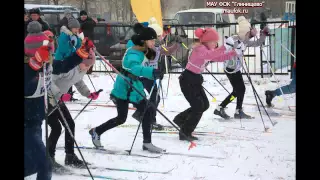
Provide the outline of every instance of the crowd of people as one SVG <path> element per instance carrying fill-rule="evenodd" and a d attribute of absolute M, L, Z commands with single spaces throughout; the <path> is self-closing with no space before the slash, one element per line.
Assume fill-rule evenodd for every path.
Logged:
<path fill-rule="evenodd" d="M 74 18 L 69 11 L 65 11 L 65 17 L 61 20 L 59 29 L 60 33 L 57 42 L 58 46 L 54 47 L 55 38 L 47 23 L 41 19 L 39 9 L 31 9 L 29 12 L 25 11 L 25 55 L 24 59 L 25 81 L 24 91 L 25 95 L 24 143 L 24 177 L 37 173 L 37 180 L 50 180 L 53 172 L 65 172 L 66 168 L 55 161 L 56 146 L 62 131 L 62 125 L 65 129 L 65 165 L 80 168 L 85 167 L 85 162 L 79 159 L 74 152 L 75 123 L 65 103 L 72 100 L 71 86 L 75 86 L 81 95 L 90 99 L 95 100 L 99 98 L 99 91 L 91 92 L 83 80 L 84 75 L 88 72 L 95 62 L 95 48 L 93 42 L 93 31 L 96 21 L 89 17 L 85 11 L 81 11 L 78 19 Z M 164 127 L 156 122 L 156 109 L 160 100 L 159 92 L 155 85 L 156 80 L 162 80 L 165 72 L 158 67 L 160 56 L 171 54 L 181 47 L 182 39 L 178 36 L 174 39 L 175 43 L 169 47 L 163 48 L 163 29 L 153 17 L 149 22 L 135 24 L 133 28 L 135 33 L 127 44 L 127 49 L 122 61 L 122 76 L 117 76 L 110 97 L 117 109 L 118 115 L 102 124 L 89 130 L 89 134 L 95 147 L 102 148 L 101 137 L 103 133 L 124 123 L 127 119 L 129 103 L 133 104 L 137 109 L 133 117 L 142 123 L 143 137 L 142 149 L 154 153 L 162 153 L 167 150 L 152 144 L 152 128 L 160 130 Z M 225 113 L 224 109 L 234 98 L 238 98 L 234 118 L 241 119 L 247 119 L 252 117 L 243 112 L 242 107 L 245 91 L 245 87 L 241 72 L 243 51 L 248 47 L 261 46 L 270 30 L 266 26 L 261 30 L 259 39 L 252 41 L 251 38 L 256 36 L 257 32 L 243 16 L 238 18 L 239 30 L 237 34 L 227 38 L 224 44 L 218 47 L 217 43 L 221 37 L 214 28 L 199 28 L 194 32 L 199 41 L 194 43 L 190 51 L 186 68 L 179 77 L 180 87 L 184 96 L 191 106 L 176 116 L 173 121 L 180 129 L 179 140 L 199 140 L 191 134 L 197 126 L 203 114 L 209 107 L 208 99 L 203 88 L 203 78 L 202 73 L 209 62 L 225 62 L 225 72 L 233 88 L 232 93 L 215 109 L 214 114 L 228 120 L 230 116 Z M 41 125 L 45 119 L 51 129 L 47 142 L 47 147 L 43 144 Z M 281 95 L 278 89 L 274 91 L 266 91 L 267 102 L 269 106 L 274 96 Z M 295 73 L 294 79 L 289 87 L 282 87 L 284 94 L 295 92 Z M 145 88 L 151 95 L 150 100 L 145 99 Z"/>

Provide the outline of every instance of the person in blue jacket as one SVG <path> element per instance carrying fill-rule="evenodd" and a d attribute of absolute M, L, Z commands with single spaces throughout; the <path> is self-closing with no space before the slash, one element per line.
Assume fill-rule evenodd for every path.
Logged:
<path fill-rule="evenodd" d="M 58 47 L 55 54 L 54 64 L 57 64 L 62 63 L 63 60 L 68 57 L 76 51 L 81 45 L 82 44 L 79 32 L 80 28 L 80 24 L 79 21 L 72 16 L 67 14 L 66 19 L 67 21 L 64 20 L 64 25 L 63 23 L 60 29 L 60 34 L 58 40 Z M 72 91 L 72 87 L 71 87 L 68 92 L 73 95 Z M 77 100 L 72 97 L 71 99 L 72 101 Z"/>
<path fill-rule="evenodd" d="M 118 113 L 117 117 L 111 119 L 97 127 L 90 130 L 89 133 L 91 135 L 93 143 L 97 148 L 101 147 L 100 136 L 106 131 L 125 123 L 128 113 L 128 106 L 130 102 L 140 111 L 146 113 L 142 120 L 143 138 L 143 150 L 145 150 L 156 153 L 161 153 L 165 151 L 165 150 L 156 146 L 152 144 L 151 139 L 151 113 L 147 105 L 148 104 L 140 94 L 135 90 L 138 90 L 141 94 L 145 96 L 143 84 L 139 79 L 140 76 L 150 79 L 154 80 L 163 77 L 163 74 L 158 70 L 151 67 L 147 67 L 142 65 L 143 60 L 150 55 L 155 55 L 155 53 L 152 49 L 154 46 L 157 35 L 155 31 L 151 28 L 147 27 L 141 27 L 140 33 L 133 35 L 131 39 L 134 44 L 135 45 L 127 49 L 122 62 L 122 69 L 123 69 L 121 73 L 124 77 L 124 78 L 118 75 L 114 84 L 114 87 L 111 93 L 110 98 L 116 104 Z M 135 89 L 130 86 L 124 79 L 125 78 L 135 87 Z M 148 109 L 145 112 L 145 108 Z"/>

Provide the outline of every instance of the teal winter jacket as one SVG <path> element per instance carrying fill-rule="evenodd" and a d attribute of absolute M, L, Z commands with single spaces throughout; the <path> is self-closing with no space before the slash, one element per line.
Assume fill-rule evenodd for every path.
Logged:
<path fill-rule="evenodd" d="M 68 29 L 64 26 L 62 26 L 60 30 L 60 34 L 58 40 L 58 47 L 55 53 L 55 57 L 54 60 L 63 60 L 67 57 L 71 56 L 71 54 L 75 52 L 78 48 L 80 48 L 82 41 L 77 35 L 75 35 Z M 71 42 L 72 40 L 74 43 L 74 47 Z"/>
<path fill-rule="evenodd" d="M 132 48 L 128 48 L 123 58 L 122 63 L 122 68 L 124 69 L 128 72 L 138 77 L 142 76 L 143 77 L 150 79 L 154 79 L 153 74 L 153 68 L 151 67 L 146 67 L 142 66 L 142 63 L 145 58 L 145 56 L 143 52 L 136 50 Z M 111 94 L 117 98 L 124 100 L 128 100 L 128 96 L 130 102 L 133 103 L 139 104 L 142 99 L 143 101 L 143 97 L 140 96 L 133 88 L 131 92 L 130 91 L 130 87 L 127 83 L 123 78 L 119 76 L 118 75 L 114 84 L 114 87 L 111 93 Z M 133 85 L 141 94 L 145 96 L 144 89 L 142 82 L 136 79 L 134 79 L 125 76 L 126 79 L 133 84 Z"/>

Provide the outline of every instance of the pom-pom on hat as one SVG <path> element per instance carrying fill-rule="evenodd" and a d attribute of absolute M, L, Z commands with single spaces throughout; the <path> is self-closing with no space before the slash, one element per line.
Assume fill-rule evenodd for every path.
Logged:
<path fill-rule="evenodd" d="M 157 34 L 157 36 L 161 36 L 163 33 L 163 28 L 158 24 L 156 19 L 155 17 L 151 17 L 149 20 L 149 25 L 147 26 L 153 29 L 154 29 Z"/>
<path fill-rule="evenodd" d="M 251 27 L 251 25 L 248 21 L 244 16 L 239 16 L 241 17 L 238 17 L 237 21 L 239 25 L 239 29 L 238 34 L 241 39 L 245 39 L 246 34 L 250 31 Z"/>
<path fill-rule="evenodd" d="M 201 42 L 218 41 L 219 39 L 219 35 L 216 30 L 212 29 L 214 28 L 209 28 L 201 29 L 203 28 L 199 28 L 195 30 L 195 36 L 198 37 Z"/>

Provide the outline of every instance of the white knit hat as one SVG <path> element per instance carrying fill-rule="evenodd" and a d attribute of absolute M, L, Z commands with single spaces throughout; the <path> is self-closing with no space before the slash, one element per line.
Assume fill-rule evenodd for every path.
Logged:
<path fill-rule="evenodd" d="M 152 17 L 150 18 L 148 23 L 149 23 L 148 27 L 149 27 L 155 30 L 155 31 L 157 35 L 157 36 L 161 36 L 163 33 L 163 29 L 158 23 L 157 25 L 157 21 L 155 17 Z"/>
<path fill-rule="evenodd" d="M 239 29 L 238 34 L 239 35 L 241 39 L 245 39 L 245 35 L 250 31 L 251 25 L 248 21 L 244 16 L 239 16 L 241 17 L 238 17 L 237 21 L 239 25 Z"/>

